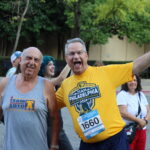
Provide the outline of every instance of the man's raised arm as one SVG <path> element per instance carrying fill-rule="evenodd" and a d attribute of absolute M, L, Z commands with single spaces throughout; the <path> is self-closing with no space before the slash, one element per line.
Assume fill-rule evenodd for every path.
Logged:
<path fill-rule="evenodd" d="M 150 51 L 145 54 L 139 57 L 134 61 L 133 68 L 133 74 L 137 74 L 143 71 L 149 67 L 150 67 Z"/>

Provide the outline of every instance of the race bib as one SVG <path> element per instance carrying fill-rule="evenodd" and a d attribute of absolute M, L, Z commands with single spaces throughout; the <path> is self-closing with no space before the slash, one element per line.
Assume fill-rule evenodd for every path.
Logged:
<path fill-rule="evenodd" d="M 77 120 L 81 129 L 83 130 L 81 131 L 85 134 L 83 135 L 88 139 L 89 139 L 102 132 L 105 130 L 104 126 L 100 117 L 100 115 L 99 115 L 97 110 L 92 110 L 94 111 L 90 111 L 90 112 L 78 117 Z"/>

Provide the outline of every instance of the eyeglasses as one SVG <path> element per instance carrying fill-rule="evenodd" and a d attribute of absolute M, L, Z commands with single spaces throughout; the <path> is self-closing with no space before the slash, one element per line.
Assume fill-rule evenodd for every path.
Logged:
<path fill-rule="evenodd" d="M 80 51 L 74 52 L 70 52 L 65 55 L 67 55 L 72 57 L 76 55 L 75 54 L 79 55 L 80 56 L 84 53 L 86 52 L 82 50 Z"/>

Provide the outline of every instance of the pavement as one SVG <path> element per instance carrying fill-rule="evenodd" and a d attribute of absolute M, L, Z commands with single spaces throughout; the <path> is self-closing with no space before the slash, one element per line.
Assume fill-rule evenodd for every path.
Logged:
<path fill-rule="evenodd" d="M 78 150 L 79 148 L 80 139 L 79 138 L 75 132 L 73 127 L 72 120 L 68 111 L 67 108 L 64 108 L 61 110 L 64 123 L 64 129 L 72 145 L 73 149 L 74 150 Z M 146 96 L 150 106 L 150 80 L 144 79 L 146 80 L 142 80 L 142 84 L 143 90 Z M 1 122 L 0 127 L 0 150 L 2 150 L 3 146 L 4 138 L 4 126 Z M 147 128 L 147 137 L 146 150 L 150 150 L 150 121 Z M 118 91 L 121 89 L 119 88 L 116 90 Z"/>

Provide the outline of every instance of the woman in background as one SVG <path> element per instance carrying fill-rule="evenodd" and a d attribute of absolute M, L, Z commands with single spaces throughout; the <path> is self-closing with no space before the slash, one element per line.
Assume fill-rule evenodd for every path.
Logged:
<path fill-rule="evenodd" d="M 130 122 L 135 122 L 138 124 L 136 134 L 133 141 L 130 145 L 130 150 L 145 150 L 146 142 L 146 125 L 148 124 L 148 120 L 150 120 L 150 108 L 148 104 L 147 100 L 143 92 L 141 92 L 141 82 L 140 78 L 136 75 L 134 75 L 134 77 L 133 81 L 125 83 L 126 84 L 122 85 L 121 91 L 117 96 L 117 101 L 121 115 L 125 121 L 127 126 Z M 138 111 L 140 108 L 140 112 L 138 116 L 137 117 Z"/>
<path fill-rule="evenodd" d="M 66 78 L 70 71 L 70 69 L 68 65 L 65 66 L 65 67 L 59 75 L 58 77 L 54 77 L 55 73 L 55 59 L 53 57 L 49 56 L 44 56 L 43 59 L 39 73 L 39 75 L 48 79 L 52 82 L 55 87 L 58 86 L 56 87 L 60 86 L 61 82 Z M 73 149 L 63 129 L 63 123 L 62 116 L 61 119 L 60 127 L 59 144 L 59 150 L 73 150 Z M 51 122 L 48 118 L 48 133 L 47 131 L 48 138 L 49 139 L 50 139 L 51 127 L 50 121 Z M 49 144 L 49 148 L 54 146 L 51 146 L 50 143 L 47 144 Z M 50 141 L 49 140 L 47 141 L 49 142 Z M 61 112 L 60 115 L 61 116 Z"/>

